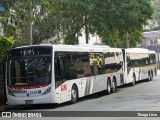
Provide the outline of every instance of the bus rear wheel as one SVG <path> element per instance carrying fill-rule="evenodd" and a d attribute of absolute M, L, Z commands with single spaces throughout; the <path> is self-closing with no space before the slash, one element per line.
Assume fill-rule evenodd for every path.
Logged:
<path fill-rule="evenodd" d="M 116 80 L 117 79 L 113 78 L 112 85 L 112 93 L 115 93 L 116 91 Z"/>
<path fill-rule="evenodd" d="M 150 82 L 152 78 L 150 72 L 148 72 L 148 77 L 147 82 Z"/>
<path fill-rule="evenodd" d="M 107 81 L 107 94 L 109 95 L 111 92 L 111 83 L 109 79 Z"/>
<path fill-rule="evenodd" d="M 151 82 L 153 79 L 153 71 L 151 71 Z"/>
<path fill-rule="evenodd" d="M 131 86 L 134 86 L 136 83 L 136 77 L 134 73 L 133 75 L 133 83 L 132 81 Z"/>
<path fill-rule="evenodd" d="M 78 91 L 76 85 L 74 85 L 72 86 L 71 95 L 71 103 L 74 104 L 77 102 L 78 102 Z"/>

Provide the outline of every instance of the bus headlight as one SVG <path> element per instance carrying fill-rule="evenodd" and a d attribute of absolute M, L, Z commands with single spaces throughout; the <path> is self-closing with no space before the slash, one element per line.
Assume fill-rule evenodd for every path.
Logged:
<path fill-rule="evenodd" d="M 8 91 L 9 95 L 14 96 L 16 96 L 12 93 L 14 92 L 10 89 L 8 89 Z"/>
<path fill-rule="evenodd" d="M 44 92 L 42 95 L 43 95 L 47 94 L 51 92 L 51 87 L 48 87 Z"/>

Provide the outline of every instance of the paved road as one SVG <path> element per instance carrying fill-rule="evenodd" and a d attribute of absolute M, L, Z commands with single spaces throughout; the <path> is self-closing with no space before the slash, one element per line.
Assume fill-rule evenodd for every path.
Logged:
<path fill-rule="evenodd" d="M 30 110 L 36 110 L 55 111 L 130 111 L 141 110 L 145 109 L 146 110 L 151 110 L 146 108 L 148 107 L 160 105 L 160 75 L 159 75 L 155 77 L 153 81 L 149 82 L 144 81 L 136 84 L 136 85 L 132 87 L 128 85 L 126 86 L 119 87 L 117 90 L 117 93 L 107 95 L 103 92 L 86 97 L 80 99 L 78 103 L 74 104 L 64 103 L 66 104 L 56 105 L 47 105 L 35 106 L 27 109 Z M 158 110 L 160 111 L 160 107 L 155 110 L 159 109 Z"/>
<path fill-rule="evenodd" d="M 35 110 L 42 111 L 40 110 L 47 111 L 160 111 L 160 74 L 153 79 L 153 81 L 149 82 L 144 81 L 136 84 L 134 87 L 128 86 L 123 86 L 118 88 L 117 93 L 116 93 L 109 95 L 105 95 L 102 91 L 102 93 L 95 94 L 87 97 L 81 98 L 78 103 L 74 104 L 65 103 L 60 105 L 38 105 L 30 107 L 23 109 L 24 110 L 31 111 Z M 99 117 L 93 118 L 83 118 L 64 118 L 70 120 L 71 119 L 75 120 L 75 119 L 79 120 L 80 119 L 95 120 L 103 119 L 107 119 L 105 118 L 97 118 Z M 109 118 L 111 119 L 122 120 L 126 120 L 130 119 L 130 120 L 134 119 L 133 120 L 136 118 Z M 58 118 L 54 118 L 56 119 L 61 120 L 65 119 L 62 117 Z M 53 118 L 47 118 L 47 120 L 53 119 Z M 141 120 L 143 118 L 137 118 Z M 153 118 L 156 120 L 159 118 Z M 148 118 L 146 119 L 150 119 L 152 118 Z"/>

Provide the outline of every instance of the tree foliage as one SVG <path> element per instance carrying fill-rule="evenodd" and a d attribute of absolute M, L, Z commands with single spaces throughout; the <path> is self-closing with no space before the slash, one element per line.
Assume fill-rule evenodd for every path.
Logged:
<path fill-rule="evenodd" d="M 8 38 L 0 36 L 0 61 L 12 47 L 14 43 L 12 38 Z"/>
<path fill-rule="evenodd" d="M 17 0 L 16 3 L 20 3 L 18 6 L 12 5 L 10 7 L 15 10 L 13 19 L 17 22 L 16 29 L 16 37 L 19 38 L 25 37 L 25 40 L 27 40 L 26 33 L 28 20 L 33 20 L 33 40 L 34 44 L 40 43 L 44 40 L 53 38 L 55 43 L 59 43 L 63 39 L 65 44 L 78 44 L 78 38 L 85 30 L 86 38 L 87 42 L 89 37 L 90 32 L 92 34 L 97 34 L 101 38 L 103 42 L 111 46 L 116 47 L 125 47 L 126 32 L 130 33 L 131 46 L 135 46 L 137 42 L 140 42 L 140 35 L 142 31 L 143 25 L 145 25 L 147 20 L 150 19 L 153 12 L 151 5 L 150 0 L 131 0 L 133 1 L 125 0 L 77 0 L 40 0 L 40 2 L 36 2 L 36 0 L 31 0 L 25 1 Z M 31 7 L 32 5 L 32 14 L 28 14 L 28 11 Z M 7 0 L 11 2 L 14 0 Z M 39 6 L 37 9 L 37 5 Z"/>
<path fill-rule="evenodd" d="M 160 30 L 160 0 L 152 0 L 152 5 L 154 9 L 154 14 L 152 16 L 153 19 L 149 21 L 149 25 L 148 25 L 151 30 Z"/>
<path fill-rule="evenodd" d="M 4 26 L 4 30 L 5 36 L 10 37 L 10 36 L 14 37 L 15 41 L 15 45 L 19 45 L 18 46 L 30 44 L 29 37 L 29 31 L 28 26 L 30 21 L 34 22 L 33 23 L 42 17 L 48 12 L 46 8 L 49 3 L 48 0 L 28 0 L 24 1 L 20 0 L 2 0 L 2 5 L 4 6 L 5 10 L 5 12 L 3 13 L 1 18 L 0 21 L 3 25 Z M 39 6 L 41 6 L 41 9 L 39 9 Z"/>
<path fill-rule="evenodd" d="M 112 46 L 117 47 L 123 47 L 125 46 L 126 32 L 130 32 L 129 33 L 131 37 L 129 38 L 131 41 L 131 46 L 134 46 L 136 42 L 141 42 L 136 39 L 133 38 L 141 37 L 139 35 L 135 34 L 134 33 L 138 31 L 140 32 L 142 31 L 141 29 L 148 19 L 151 19 L 151 16 L 153 12 L 152 8 L 150 5 L 150 1 L 148 0 L 135 0 L 131 1 L 125 0 L 113 0 L 109 2 L 109 4 L 104 0 L 106 5 L 107 4 L 109 5 L 108 9 L 107 7 L 103 13 L 100 11 L 98 15 L 97 13 L 97 18 L 101 17 L 101 21 L 99 22 L 98 20 L 96 24 L 101 24 L 96 28 L 98 36 L 102 37 L 102 41 Z M 99 15 L 102 14 L 102 16 Z M 97 26 L 98 25 L 94 26 L 97 27 Z M 132 36 L 135 35 L 135 37 Z M 100 27 L 102 26 L 103 28 Z"/>

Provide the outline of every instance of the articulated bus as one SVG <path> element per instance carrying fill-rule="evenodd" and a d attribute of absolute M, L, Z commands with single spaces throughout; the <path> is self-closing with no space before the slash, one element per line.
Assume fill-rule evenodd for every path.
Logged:
<path fill-rule="evenodd" d="M 110 48 L 109 46 L 91 45 L 93 46 L 77 45 L 34 45 L 30 46 L 22 47 L 12 49 L 7 57 L 6 72 L 6 79 L 5 77 L 6 85 L 6 91 L 8 104 L 13 105 L 35 104 L 56 103 L 61 103 L 69 101 L 76 103 L 80 97 L 83 97 L 95 93 L 106 90 L 106 93 L 109 94 L 116 91 L 116 87 L 124 84 L 124 65 L 123 54 L 122 49 L 118 48 Z M 132 59 L 133 57 L 127 55 L 127 59 Z M 143 55 L 145 59 L 150 56 Z M 133 71 L 138 71 L 135 67 Z M 152 75 L 152 71 L 150 71 L 150 75 Z M 129 67 L 125 68 L 129 70 Z M 151 57 L 153 57 L 151 53 Z M 137 75 L 137 73 L 134 74 Z"/>
<path fill-rule="evenodd" d="M 150 51 L 146 49 L 140 48 L 129 48 L 127 49 L 123 49 L 124 63 L 124 83 L 127 84 L 135 85 L 136 81 L 144 80 L 145 79 L 149 81 L 151 81 L 152 80 L 155 75 L 156 77 L 157 72 L 156 65 L 156 55 L 155 51 Z"/>

